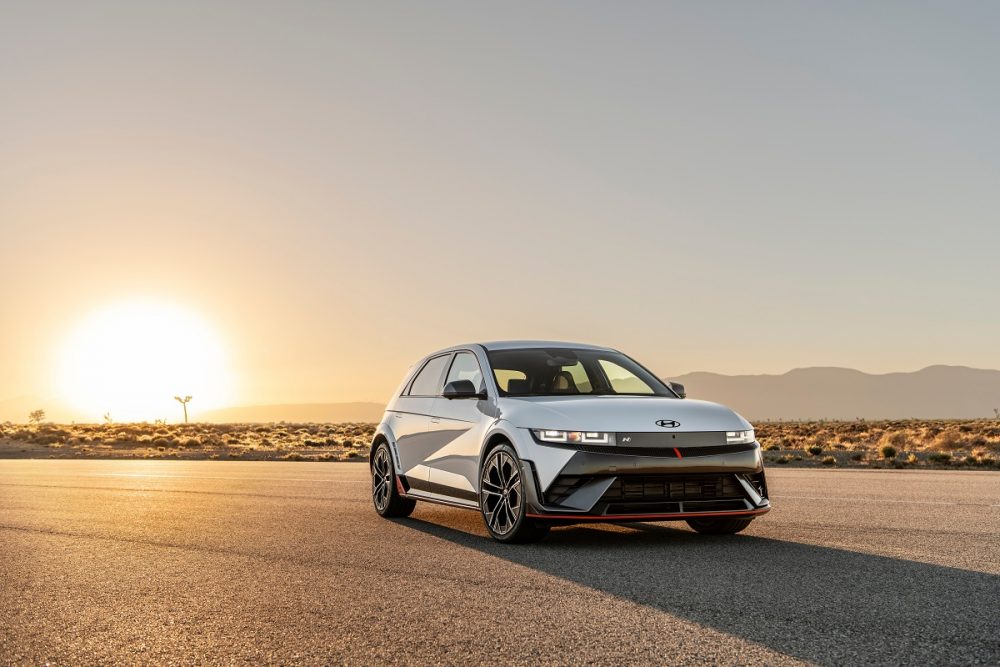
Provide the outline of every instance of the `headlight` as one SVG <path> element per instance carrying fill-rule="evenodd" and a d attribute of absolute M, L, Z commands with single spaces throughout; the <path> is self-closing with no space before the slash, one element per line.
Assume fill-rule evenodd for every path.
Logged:
<path fill-rule="evenodd" d="M 614 434 L 605 432 L 586 432 L 554 430 L 532 429 L 532 432 L 537 439 L 544 442 L 567 444 L 580 444 L 603 445 L 613 446 L 615 443 Z"/>
<path fill-rule="evenodd" d="M 755 434 L 753 430 L 747 430 L 743 431 L 726 432 L 727 444 L 749 444 L 755 441 Z"/>

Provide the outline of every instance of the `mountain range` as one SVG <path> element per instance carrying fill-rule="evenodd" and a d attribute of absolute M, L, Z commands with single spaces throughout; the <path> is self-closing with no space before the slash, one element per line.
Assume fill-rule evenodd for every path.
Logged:
<path fill-rule="evenodd" d="M 1000 409 L 1000 371 L 954 366 L 935 365 L 913 372 L 870 374 L 846 368 L 818 367 L 796 369 L 780 375 L 743 375 L 731 376 L 699 371 L 670 379 L 684 384 L 688 396 L 723 403 L 752 420 L 797 419 L 962 418 L 996 418 L 995 409 Z"/>
<path fill-rule="evenodd" d="M 669 378 L 685 385 L 688 397 L 724 403 L 751 420 L 774 420 L 916 418 L 995 418 L 1000 407 L 1000 371 L 938 365 L 913 372 L 870 374 L 852 369 L 821 367 L 795 369 L 780 375 L 727 375 L 705 372 L 697 372 Z M 193 414 L 196 420 L 211 422 L 376 422 L 380 420 L 385 404 L 373 402 L 281 404 L 232 407 Z M 0 421 L 25 422 L 29 411 L 39 408 L 45 409 L 49 420 L 60 422 L 98 420 L 76 414 L 53 402 L 30 397 L 0 401 Z"/>

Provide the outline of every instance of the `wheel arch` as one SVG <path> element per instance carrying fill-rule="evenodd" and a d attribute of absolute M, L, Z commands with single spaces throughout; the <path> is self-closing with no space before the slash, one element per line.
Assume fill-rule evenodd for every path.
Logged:
<path fill-rule="evenodd" d="M 368 456 L 369 464 L 371 467 L 375 451 L 380 444 L 385 443 L 389 448 L 391 457 L 393 460 L 394 466 L 398 471 L 400 464 L 398 454 L 396 450 L 395 437 L 388 425 L 384 422 L 378 425 L 371 443 Z"/>
<path fill-rule="evenodd" d="M 522 453 L 518 448 L 516 444 L 516 439 L 507 431 L 502 422 L 497 422 L 493 426 L 487 433 L 484 439 L 479 458 L 478 472 L 481 477 L 484 463 L 490 452 L 498 446 L 505 443 L 513 448 L 519 459 L 524 460 Z"/>

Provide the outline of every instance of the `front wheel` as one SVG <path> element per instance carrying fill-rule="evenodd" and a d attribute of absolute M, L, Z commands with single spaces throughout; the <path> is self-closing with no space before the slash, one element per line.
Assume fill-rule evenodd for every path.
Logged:
<path fill-rule="evenodd" d="M 399 494 L 396 484 L 396 477 L 390 451 L 387 443 L 381 442 L 377 447 L 372 459 L 371 467 L 372 477 L 372 498 L 374 506 L 379 515 L 386 518 L 410 516 L 415 507 L 417 501 L 403 497 Z"/>
<path fill-rule="evenodd" d="M 739 533 L 750 525 L 753 520 L 753 516 L 749 518 L 721 518 L 687 519 L 686 521 L 693 530 L 702 534 L 715 535 L 726 535 Z"/>
<path fill-rule="evenodd" d="M 526 506 L 519 460 L 516 453 L 509 444 L 503 443 L 489 452 L 483 467 L 480 488 L 480 505 L 486 527 L 493 539 L 508 543 L 522 543 L 538 541 L 546 535 L 549 529 L 547 524 L 525 517 Z"/>

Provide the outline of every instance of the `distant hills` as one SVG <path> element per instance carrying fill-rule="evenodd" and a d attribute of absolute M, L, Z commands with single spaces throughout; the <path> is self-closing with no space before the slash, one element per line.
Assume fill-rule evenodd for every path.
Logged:
<path fill-rule="evenodd" d="M 720 402 L 734 409 L 750 420 L 800 419 L 961 418 L 995 418 L 994 408 L 1000 408 L 1000 371 L 954 366 L 935 365 L 918 371 L 874 375 L 850 369 L 822 367 L 796 369 L 780 375 L 744 375 L 732 376 L 703 372 L 697 372 L 670 378 L 685 385 L 688 397 Z"/>
<path fill-rule="evenodd" d="M 230 423 L 279 422 L 380 422 L 385 404 L 372 402 L 344 402 L 336 403 L 281 404 L 232 407 L 228 408 L 202 411 L 192 408 L 192 420 L 200 422 Z M 18 423 L 26 422 L 30 411 L 40 408 L 46 410 L 46 420 L 58 423 L 82 422 L 101 422 L 101 415 L 85 415 L 74 411 L 53 400 L 45 400 L 31 395 L 8 400 L 0 401 L 0 422 L 7 421 Z M 176 414 L 170 413 L 170 421 L 176 421 Z"/>
<path fill-rule="evenodd" d="M 385 408 L 385 404 L 370 402 L 280 404 L 236 407 L 207 411 L 198 415 L 198 421 L 233 423 L 258 422 L 372 422 L 376 423 L 380 421 Z"/>

